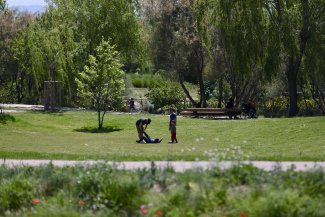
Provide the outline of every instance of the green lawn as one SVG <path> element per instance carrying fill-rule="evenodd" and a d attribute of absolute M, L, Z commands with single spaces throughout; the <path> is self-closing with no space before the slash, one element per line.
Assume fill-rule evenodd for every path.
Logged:
<path fill-rule="evenodd" d="M 199 119 L 179 117 L 177 131 L 178 144 L 167 144 L 171 137 L 168 130 L 169 116 L 145 115 L 128 115 L 106 114 L 104 122 L 105 129 L 101 131 L 96 130 L 97 118 L 97 113 L 91 112 L 76 112 L 46 113 L 41 112 L 23 112 L 11 113 L 16 119 L 15 123 L 8 120 L 6 124 L 0 122 L 0 158 L 7 158 L 28 159 L 32 158 L 41 159 L 76 159 L 135 160 L 207 160 L 215 154 L 230 156 L 232 151 L 238 151 L 238 145 L 244 154 L 255 160 L 272 160 L 325 161 L 325 141 L 324 137 L 325 117 L 295 118 L 240 120 L 212 119 Z M 136 120 L 144 116 L 152 118 L 152 122 L 146 132 L 153 137 L 165 137 L 161 144 L 139 144 L 135 142 L 137 135 L 135 124 Z M 236 149 L 230 148 L 237 145 Z"/>

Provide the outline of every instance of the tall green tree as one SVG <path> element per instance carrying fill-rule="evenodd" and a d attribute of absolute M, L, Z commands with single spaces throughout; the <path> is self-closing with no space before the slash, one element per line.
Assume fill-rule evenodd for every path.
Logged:
<path fill-rule="evenodd" d="M 98 129 L 102 129 L 103 125 L 104 117 L 108 110 L 114 110 L 120 108 L 123 102 L 122 96 L 122 92 L 124 89 L 124 72 L 120 69 L 122 65 L 121 65 L 118 57 L 118 53 L 113 46 L 110 45 L 110 42 L 102 40 L 102 41 L 96 50 L 96 56 L 90 55 L 89 60 L 89 66 L 85 66 L 84 71 L 80 73 L 80 79 L 78 79 L 79 87 L 79 92 L 82 97 L 91 98 L 98 113 Z"/>
<path fill-rule="evenodd" d="M 138 8 L 137 0 L 84 0 L 72 0 L 68 1 L 64 0 L 53 0 L 49 2 L 57 8 L 61 20 L 70 20 L 75 26 L 74 30 L 75 36 L 75 42 L 82 44 L 82 49 L 79 49 L 79 65 L 82 69 L 84 61 L 91 55 L 96 55 L 96 49 L 103 39 L 110 42 L 112 47 L 114 45 L 116 49 L 120 54 L 121 61 L 125 64 L 129 62 L 136 62 L 140 65 L 146 54 L 143 45 L 141 34 L 141 25 L 140 25 L 137 12 Z"/>
<path fill-rule="evenodd" d="M 145 0 L 142 2 L 143 6 L 143 11 L 142 13 L 151 28 L 152 33 L 152 37 L 149 43 L 150 45 L 150 55 L 156 68 L 166 70 L 168 78 L 178 81 L 181 85 L 187 97 L 195 107 L 206 107 L 206 101 L 205 94 L 201 94 L 199 101 L 194 100 L 184 84 L 185 81 L 188 81 L 199 84 L 200 93 L 205 93 L 204 86 L 203 72 L 205 65 L 205 55 L 206 51 L 199 37 L 196 27 L 195 11 L 191 8 L 194 4 L 195 0 L 187 0 L 183 1 L 171 0 L 161 0 L 157 1 L 149 0 Z"/>
<path fill-rule="evenodd" d="M 14 53 L 17 61 L 20 65 L 28 74 L 32 74 L 34 76 L 36 87 L 40 87 L 43 83 L 44 80 L 50 80 L 52 81 L 59 80 L 66 84 L 70 81 L 69 77 L 74 77 L 74 71 L 69 67 L 73 65 L 73 56 L 76 45 L 73 40 L 74 40 L 73 30 L 69 23 L 62 23 L 58 22 L 55 9 L 51 4 L 44 14 L 39 15 L 36 21 L 30 24 L 28 29 L 16 37 L 12 46 L 12 50 Z M 52 97 L 52 103 L 51 111 L 55 110 L 55 97 Z M 52 92 L 52 96 L 55 96 L 55 85 L 53 85 Z"/>
<path fill-rule="evenodd" d="M 9 94 L 8 100 L 13 101 L 21 103 L 23 98 L 23 93 L 27 84 L 25 74 L 21 73 L 21 69 L 18 64 L 18 63 L 14 61 L 13 54 L 10 49 L 10 45 L 12 41 L 16 36 L 18 32 L 23 32 L 30 21 L 31 22 L 33 19 L 33 14 L 26 12 L 20 14 L 16 14 L 14 10 L 10 10 L 6 13 L 0 13 L 0 76 L 0 89 L 5 88 L 5 92 Z"/>
<path fill-rule="evenodd" d="M 315 49 L 315 43 L 319 35 L 323 35 L 322 28 L 317 28 L 323 25 L 325 14 L 325 2 L 321 0 L 310 1 L 308 0 L 278 0 L 274 1 L 266 0 L 248 1 L 215 0 L 211 1 L 200 1 L 204 6 L 199 7 L 202 15 L 206 15 L 202 9 L 207 8 L 213 8 L 212 17 L 216 20 L 215 25 L 219 26 L 225 35 L 226 49 L 234 52 L 234 66 L 243 73 L 247 73 L 251 71 L 252 61 L 259 63 L 263 76 L 269 79 L 277 74 L 281 68 L 281 64 L 285 65 L 286 76 L 288 84 L 290 99 L 290 109 L 289 114 L 292 116 L 296 115 L 299 110 L 297 103 L 297 77 L 301 72 L 301 68 L 303 60 L 306 56 L 306 51 L 310 49 Z"/>

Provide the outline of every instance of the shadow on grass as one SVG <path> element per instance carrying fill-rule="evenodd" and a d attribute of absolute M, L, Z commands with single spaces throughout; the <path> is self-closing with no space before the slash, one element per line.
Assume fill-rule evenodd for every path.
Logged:
<path fill-rule="evenodd" d="M 53 112 L 50 110 L 45 110 L 47 111 L 41 110 L 34 110 L 30 112 L 34 113 L 45 114 L 59 116 L 63 116 L 64 114 L 65 113 L 69 111 L 62 111 L 64 110 L 59 111 L 61 110 L 56 110 Z"/>
<path fill-rule="evenodd" d="M 0 123 L 2 124 L 6 124 L 8 120 L 9 121 L 13 122 L 15 121 L 15 117 L 9 114 L 3 113 L 4 114 L 0 114 Z"/>
<path fill-rule="evenodd" d="M 117 131 L 121 131 L 123 129 L 116 128 L 116 126 L 107 126 L 105 127 L 101 128 L 103 129 L 98 129 L 98 127 L 83 127 L 79 129 L 74 129 L 73 131 L 77 132 L 90 133 L 108 133 Z"/>

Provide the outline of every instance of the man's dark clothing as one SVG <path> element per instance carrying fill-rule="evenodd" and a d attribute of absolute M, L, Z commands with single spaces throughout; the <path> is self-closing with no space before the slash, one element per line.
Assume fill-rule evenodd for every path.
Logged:
<path fill-rule="evenodd" d="M 136 125 L 138 125 L 139 126 L 141 122 L 143 126 L 144 125 L 147 124 L 147 118 L 141 118 L 136 121 Z"/>
<path fill-rule="evenodd" d="M 232 101 L 229 101 L 226 106 L 226 109 L 230 109 L 234 107 L 234 105 Z"/>
<path fill-rule="evenodd" d="M 174 113 L 170 114 L 170 126 L 172 126 L 172 120 L 175 120 L 177 117 L 176 113 L 172 112 Z M 176 124 L 176 123 L 175 122 L 175 124 Z"/>

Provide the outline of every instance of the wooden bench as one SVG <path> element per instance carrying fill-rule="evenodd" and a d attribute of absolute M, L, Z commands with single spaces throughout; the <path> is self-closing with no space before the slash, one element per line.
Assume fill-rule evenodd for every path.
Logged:
<path fill-rule="evenodd" d="M 196 116 L 194 117 L 203 116 L 229 116 L 230 113 L 233 116 L 241 115 L 241 114 L 243 110 L 241 109 L 233 109 L 215 108 L 188 108 L 187 111 L 184 111 L 180 112 L 180 115 L 187 116 Z"/>

